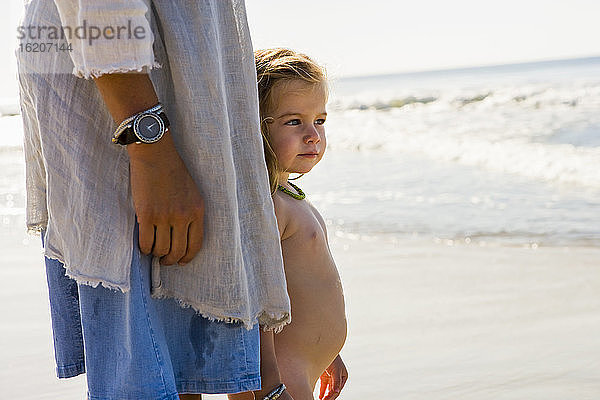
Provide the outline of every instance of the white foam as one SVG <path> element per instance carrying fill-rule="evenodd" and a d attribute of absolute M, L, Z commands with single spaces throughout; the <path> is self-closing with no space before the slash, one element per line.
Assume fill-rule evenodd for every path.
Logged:
<path fill-rule="evenodd" d="M 595 145 L 600 128 L 600 83 L 579 82 L 575 84 L 552 85 L 547 83 L 518 86 L 481 87 L 475 88 L 456 87 L 434 94 L 437 100 L 429 104 L 415 103 L 382 111 L 374 109 L 359 110 L 352 106 L 357 102 L 356 97 L 334 99 L 335 106 L 328 119 L 329 146 L 355 150 L 381 150 L 399 153 L 421 153 L 434 160 L 449 161 L 464 165 L 475 166 L 498 172 L 517 174 L 538 180 L 569 183 L 600 188 L 600 147 Z M 432 92 L 412 93 L 417 98 L 432 95 Z M 577 142 L 569 143 L 569 137 L 577 138 Z M 463 100 L 478 98 L 474 103 Z M 407 98 L 406 92 L 396 98 Z M 577 132 L 571 135 L 564 133 Z"/>

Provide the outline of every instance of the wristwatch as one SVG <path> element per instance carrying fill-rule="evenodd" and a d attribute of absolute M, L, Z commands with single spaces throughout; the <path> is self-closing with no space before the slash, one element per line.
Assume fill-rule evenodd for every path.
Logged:
<path fill-rule="evenodd" d="M 125 145 L 133 143 L 154 143 L 160 140 L 168 129 L 170 124 L 161 104 L 159 104 L 147 110 L 134 115 L 124 120 L 115 131 L 112 138 L 112 142 L 116 144 Z"/>

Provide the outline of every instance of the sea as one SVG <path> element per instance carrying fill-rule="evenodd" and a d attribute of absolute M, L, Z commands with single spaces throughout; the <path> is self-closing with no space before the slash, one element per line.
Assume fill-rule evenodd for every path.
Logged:
<path fill-rule="evenodd" d="M 449 245 L 552 246 L 596 246 L 600 244 L 600 57 L 591 58 L 353 78 L 333 81 L 326 125 L 328 149 L 320 165 L 297 181 L 300 187 L 305 186 L 310 198 L 328 221 L 334 235 L 362 240 L 383 240 L 391 242 L 422 240 Z"/>
<path fill-rule="evenodd" d="M 521 246 L 535 249 L 541 246 L 600 246 L 600 57 L 338 79 L 332 79 L 326 131 L 328 146 L 323 160 L 309 173 L 295 181 L 305 192 L 327 221 L 330 238 L 393 243 L 425 242 L 451 246 Z M 8 230 L 24 230 L 25 194 L 22 130 L 16 98 L 0 99 L 0 222 Z"/>

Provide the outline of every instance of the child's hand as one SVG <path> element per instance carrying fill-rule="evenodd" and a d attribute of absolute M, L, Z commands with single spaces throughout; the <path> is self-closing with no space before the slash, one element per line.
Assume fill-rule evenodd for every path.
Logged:
<path fill-rule="evenodd" d="M 332 400 L 338 397 L 348 378 L 348 372 L 339 354 L 327 369 L 323 373 L 320 378 L 320 382 L 321 380 L 319 399 L 324 400 Z M 327 396 L 324 396 L 327 390 Z"/>

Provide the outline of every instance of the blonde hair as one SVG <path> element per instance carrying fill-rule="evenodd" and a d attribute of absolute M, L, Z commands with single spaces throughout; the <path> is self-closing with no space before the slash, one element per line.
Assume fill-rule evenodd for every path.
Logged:
<path fill-rule="evenodd" d="M 273 92 L 275 87 L 293 81 L 299 80 L 314 85 L 321 85 L 327 94 L 327 81 L 325 69 L 306 55 L 286 48 L 274 48 L 254 51 L 257 75 L 260 115 L 260 126 L 263 139 L 263 144 L 271 191 L 273 194 L 277 189 L 277 176 L 280 171 L 277 159 L 272 147 L 268 126 L 272 118 L 269 114 L 275 108 Z"/>

